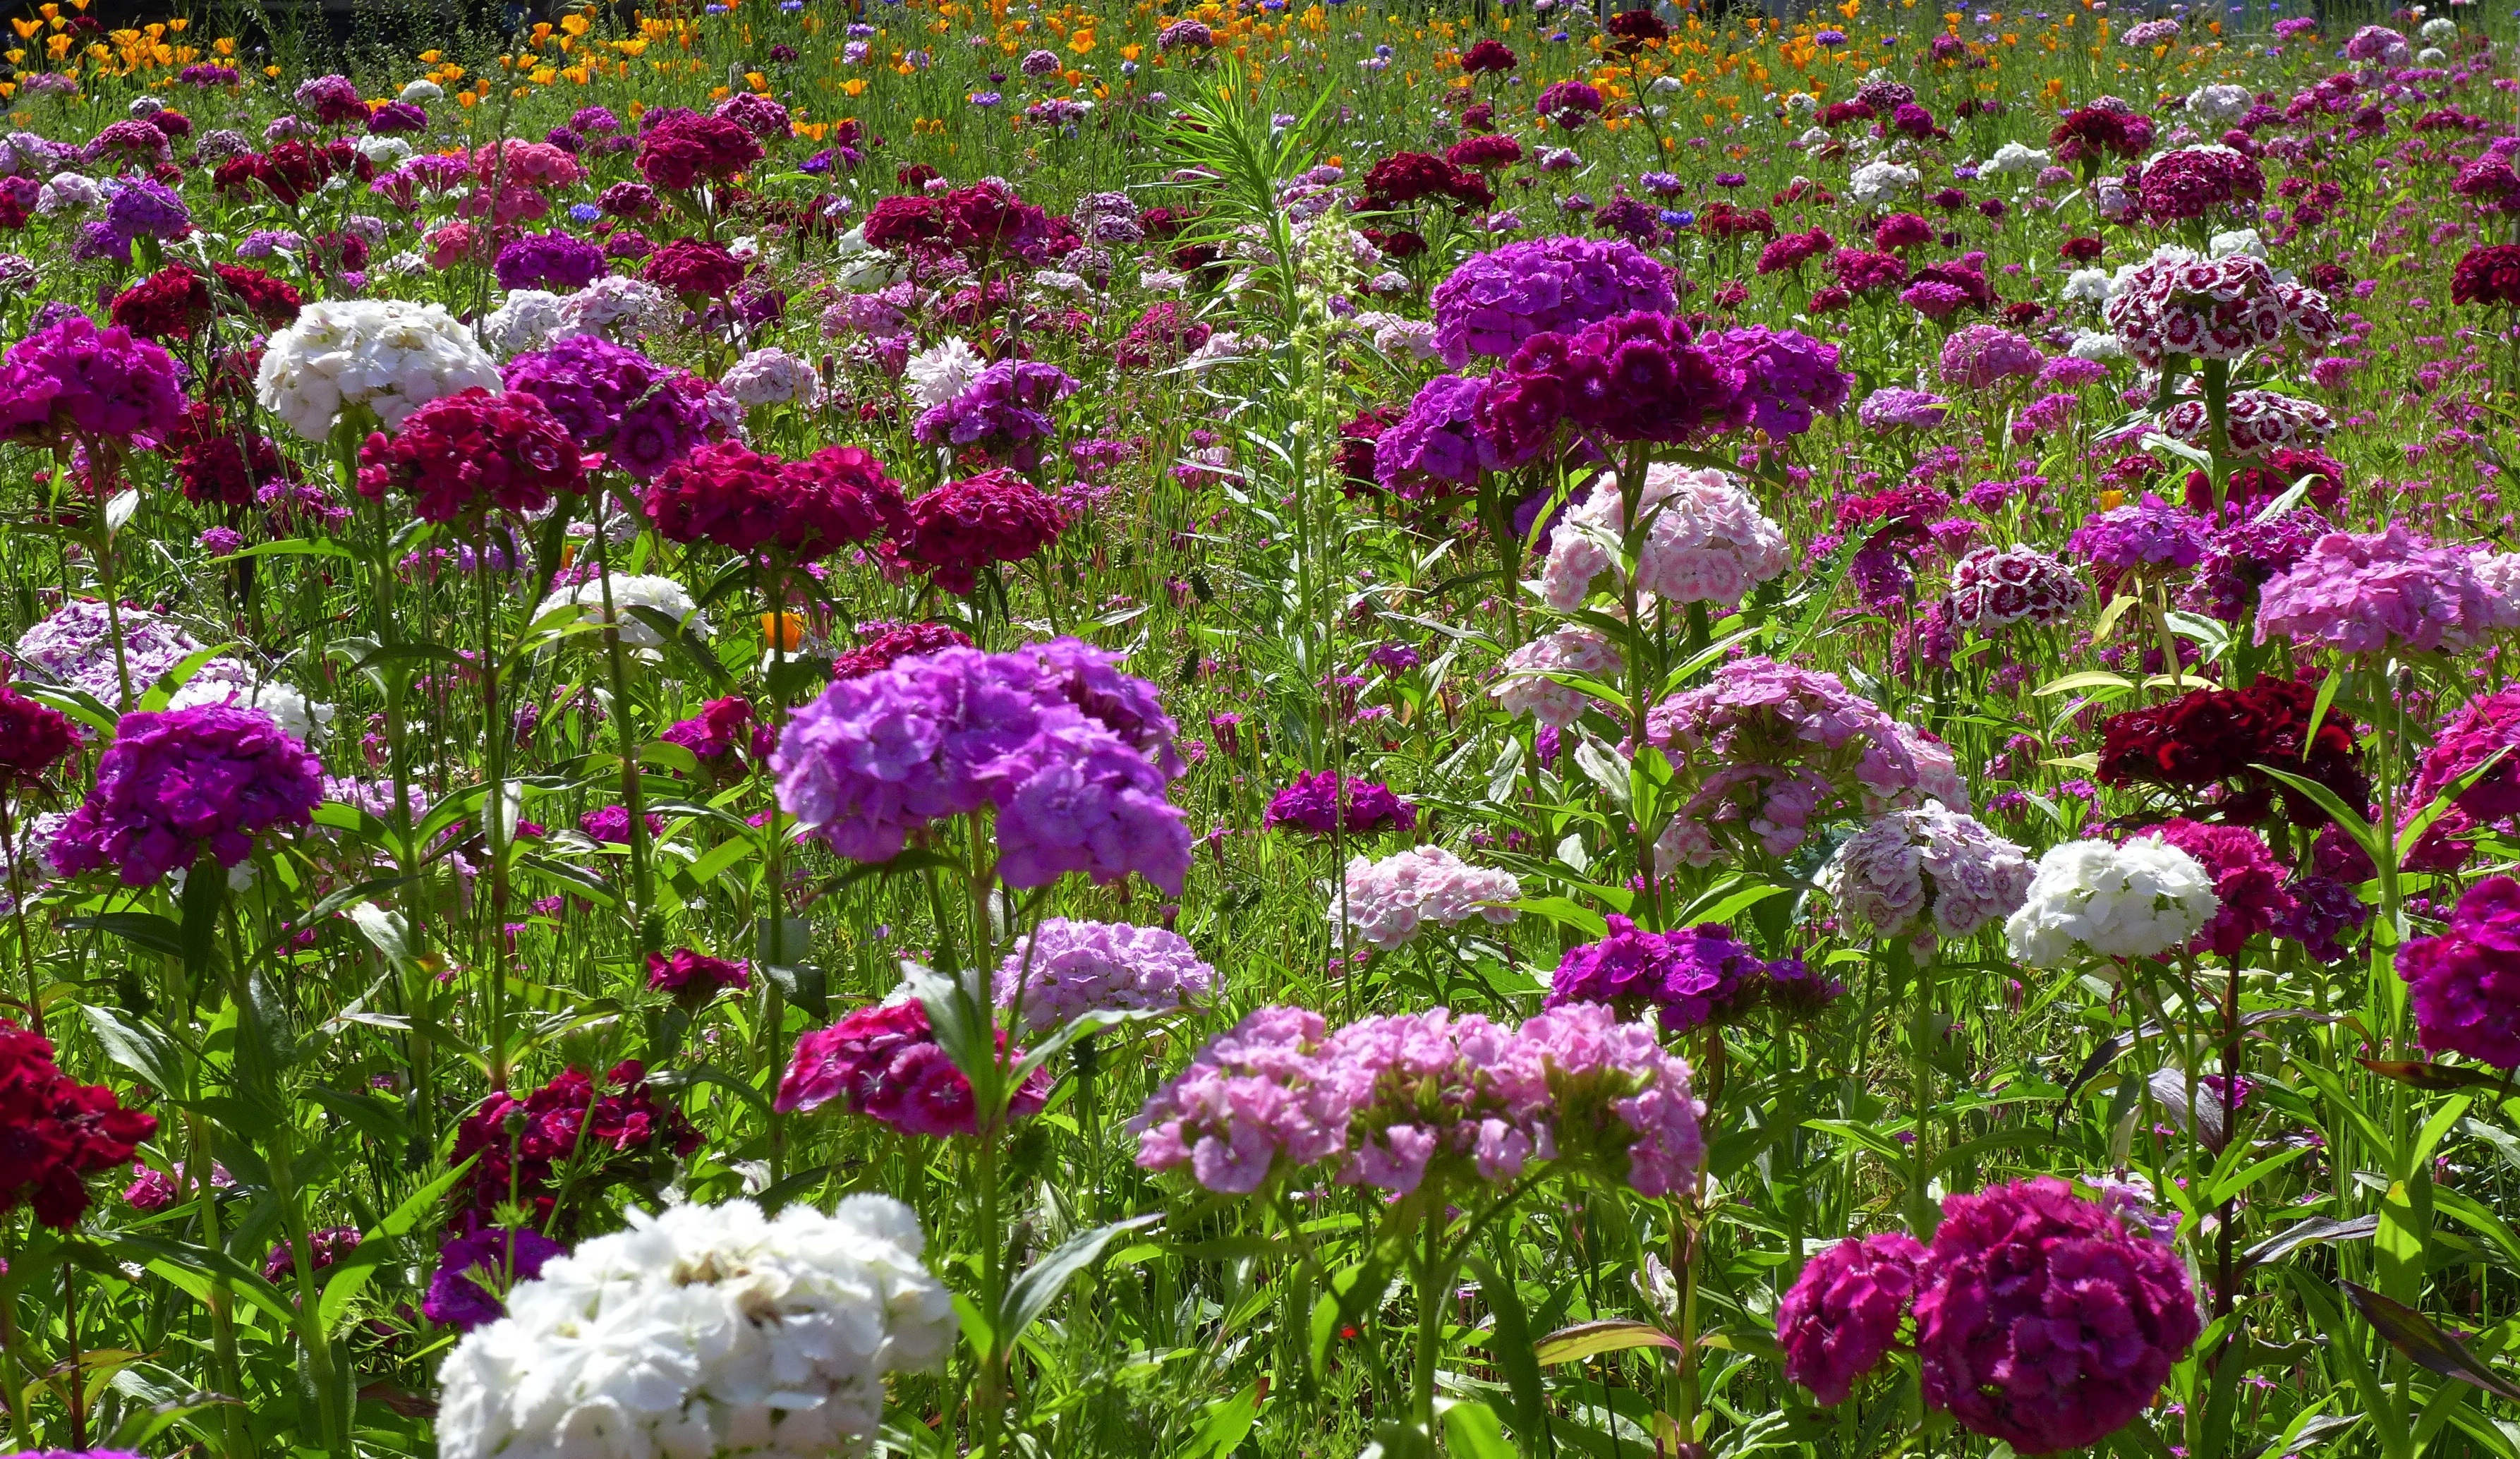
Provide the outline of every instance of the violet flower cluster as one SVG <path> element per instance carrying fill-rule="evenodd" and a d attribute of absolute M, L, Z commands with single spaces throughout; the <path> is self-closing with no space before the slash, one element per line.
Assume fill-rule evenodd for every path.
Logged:
<path fill-rule="evenodd" d="M 996 973 L 995 997 L 1000 1008 L 1014 1008 L 1020 993 L 1020 1023 L 1026 1030 L 1040 1032 L 1058 1028 L 1080 1015 L 1097 1011 L 1166 1011 L 1205 1004 L 1216 990 L 1217 974 L 1180 935 L 1162 928 L 1048 918 L 1031 934 L 1018 939 Z"/>
<path fill-rule="evenodd" d="M 2379 533 L 2328 532 L 2296 564 L 2261 587 L 2256 642 L 2284 639 L 2304 648 L 2323 647 L 2349 654 L 2467 648 L 2491 633 L 2520 624 L 2520 605 L 2492 588 L 2478 572 L 2476 556 L 2462 549 L 2433 546 L 2398 523 Z"/>
<path fill-rule="evenodd" d="M 2068 550 L 2093 565 L 2103 590 L 2111 590 L 2126 572 L 2144 568 L 2189 569 L 2204 556 L 2209 523 L 2203 518 L 2147 493 L 2138 501 L 2093 514 L 2068 539 Z"/>
<path fill-rule="evenodd" d="M 1593 322 L 1635 311 L 1669 312 L 1678 304 L 1671 269 L 1626 241 L 1559 236 L 1513 244 L 1464 259 L 1434 289 L 1430 299 L 1435 321 L 1434 346 L 1447 366 L 1462 367 L 1475 355 L 1509 357 L 1525 340 L 1542 333 L 1567 334 Z"/>
<path fill-rule="evenodd" d="M 1386 785 L 1351 777 L 1342 780 L 1333 770 L 1299 772 L 1291 783 L 1273 797 L 1264 814 L 1264 830 L 1283 825 L 1328 836 L 1343 828 L 1349 834 L 1369 834 L 1386 829 L 1414 831 L 1418 823 L 1418 807 L 1395 795 Z"/>
<path fill-rule="evenodd" d="M 502 374 L 507 389 L 536 396 L 567 430 L 582 451 L 603 450 L 608 464 L 646 481 L 706 443 L 711 424 L 702 392 L 689 388 L 681 372 L 666 370 L 638 351 L 591 335 L 565 338 L 511 361 Z"/>
<path fill-rule="evenodd" d="M 115 739 L 99 759 L 94 787 L 55 836 L 48 854 L 65 876 L 112 866 L 127 886 L 147 887 L 207 855 L 230 868 L 251 855 L 257 836 L 276 826 L 307 826 L 322 798 L 320 765 L 299 742 L 282 732 L 267 713 L 224 705 L 208 705 L 194 708 L 126 714 L 118 721 Z"/>
<path fill-rule="evenodd" d="M 901 850 L 910 833 L 939 818 L 995 809 L 999 876 L 1012 888 L 1039 887 L 1076 870 L 1107 883 L 1135 872 L 1177 896 L 1189 866 L 1190 839 L 1183 813 L 1165 799 L 1166 785 L 1186 768 L 1174 747 L 1175 723 L 1162 709 L 1153 685 L 1116 671 L 1117 657 L 1073 639 L 1060 639 L 1004 655 L 953 648 L 835 684 L 791 716 L 772 759 L 781 805 L 840 854 L 862 861 L 886 861 Z"/>
<path fill-rule="evenodd" d="M 1026 360 L 1001 360 L 986 367 L 956 395 L 922 413 L 913 424 L 913 437 L 923 444 L 959 447 L 976 445 L 1027 471 L 1038 465 L 1042 441 L 1056 435 L 1058 427 L 1045 408 L 1076 392 L 1079 384 L 1057 366 Z"/>
<path fill-rule="evenodd" d="M 1606 1004 L 1630 1019 L 1653 1012 L 1664 1030 L 1679 1033 L 1729 1021 L 1771 999 L 1807 1013 L 1805 993 L 1815 982 L 1800 959 L 1764 960 L 1718 924 L 1655 933 L 1640 931 L 1630 918 L 1610 913 L 1603 938 L 1569 949 L 1562 957 L 1543 1006 L 1549 1009 L 1587 1003 Z M 1822 992 L 1818 1000 L 1823 1003 L 1835 993 Z"/>

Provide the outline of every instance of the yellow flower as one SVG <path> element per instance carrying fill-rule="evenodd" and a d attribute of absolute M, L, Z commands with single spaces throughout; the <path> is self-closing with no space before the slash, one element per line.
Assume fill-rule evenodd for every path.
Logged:
<path fill-rule="evenodd" d="M 561 28 L 572 37 L 585 35 L 590 28 L 590 23 L 582 13 L 571 13 L 563 18 L 561 23 Z"/>
<path fill-rule="evenodd" d="M 747 84 L 754 92 L 767 95 L 768 90 L 766 74 L 758 71 L 746 71 L 743 76 Z"/>
<path fill-rule="evenodd" d="M 47 3 L 38 7 L 38 12 L 46 21 L 58 21 L 60 17 L 60 10 L 57 4 Z"/>
<path fill-rule="evenodd" d="M 862 96 L 867 88 L 868 82 L 862 77 L 850 77 L 842 83 L 841 90 L 851 98 Z"/>
<path fill-rule="evenodd" d="M 425 64 L 435 65 L 442 59 L 442 53 L 434 48 L 419 53 L 416 59 Z"/>
<path fill-rule="evenodd" d="M 537 84 L 548 85 L 556 78 L 557 73 L 554 68 L 547 67 L 538 67 L 529 73 L 529 79 Z"/>
<path fill-rule="evenodd" d="M 1089 28 L 1076 30 L 1069 38 L 1069 50 L 1078 55 L 1090 54 L 1095 47 L 1095 33 Z"/>
<path fill-rule="evenodd" d="M 2099 492 L 2097 503 L 2098 510 L 2103 512 L 2113 510 L 2125 504 L 2126 494 L 2123 490 L 2109 489 Z"/>
<path fill-rule="evenodd" d="M 42 23 L 13 18 L 11 23 L 22 39 L 30 39 L 43 30 Z"/>

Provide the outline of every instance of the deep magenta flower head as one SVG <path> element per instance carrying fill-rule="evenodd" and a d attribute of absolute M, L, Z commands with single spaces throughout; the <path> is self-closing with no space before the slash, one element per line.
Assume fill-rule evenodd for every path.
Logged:
<path fill-rule="evenodd" d="M 440 1248 L 440 1260 L 422 1304 L 423 1315 L 432 1322 L 467 1332 L 505 1316 L 504 1294 L 517 1283 L 536 1279 L 547 1262 L 567 1249 L 529 1226 L 516 1229 L 487 1227 L 451 1238 Z"/>
<path fill-rule="evenodd" d="M 1801 963 L 1788 958 L 1772 966 L 1721 926 L 1712 924 L 1661 933 L 1642 932 L 1627 917 L 1611 914 L 1604 938 L 1569 949 L 1562 957 L 1544 1004 L 1548 1009 L 1585 1001 L 1611 1005 L 1627 1018 L 1654 1010 L 1666 1031 L 1684 1032 L 1723 1020 L 1758 1002 L 1773 976 L 1801 977 Z"/>
<path fill-rule="evenodd" d="M 18 692 L 5 683 L 0 683 L 0 794 L 5 794 L 16 781 L 34 781 L 68 753 L 76 739 L 68 716 Z"/>
<path fill-rule="evenodd" d="M 99 759 L 95 786 L 51 843 L 50 856 L 67 876 L 112 865 L 128 887 L 148 886 L 208 854 L 230 868 L 251 855 L 256 836 L 278 825 L 307 826 L 322 795 L 318 761 L 260 710 L 209 704 L 196 708 L 124 714 L 113 742 Z"/>
<path fill-rule="evenodd" d="M 2005 1440 L 2024 1455 L 2091 1446 L 2142 1414 L 2202 1329 L 2188 1270 L 2172 1248 L 2074 1193 L 2063 1180 L 2043 1176 L 1950 1199 L 1923 1264 L 1924 1285 L 1914 1303 L 1924 1397 L 1975 1434 Z"/>
<path fill-rule="evenodd" d="M 392 436 L 375 432 L 361 447 L 357 490 L 374 501 L 391 486 L 409 492 L 416 517 L 435 524 L 476 520 L 489 509 L 530 514 L 549 506 L 555 493 L 575 493 L 584 487 L 584 465 L 570 433 L 535 395 L 518 392 L 495 394 L 476 387 L 433 399 L 412 412 Z"/>
<path fill-rule="evenodd" d="M 2214 952 L 2228 957 L 2239 955 L 2252 935 L 2268 931 L 2291 914 L 2293 899 L 2284 888 L 2284 874 L 2262 836 L 2246 826 L 2203 823 L 2178 816 L 2147 833 L 2191 855 L 2213 879 L 2218 908 L 2189 945 L 2190 953 Z"/>
<path fill-rule="evenodd" d="M 978 570 L 990 565 L 1022 562 L 1057 539 L 1067 524 L 1064 512 L 1037 487 L 1012 469 L 1000 468 L 940 484 L 908 504 L 909 529 L 897 533 L 884 549 L 895 560 L 929 573 L 937 584 L 951 592 L 968 594 L 976 586 Z"/>
<path fill-rule="evenodd" d="M 831 1026 L 802 1035 L 773 1104 L 780 1113 L 808 1113 L 836 1100 L 850 1113 L 870 1117 L 904 1133 L 938 1138 L 975 1132 L 977 1112 L 970 1082 L 934 1039 L 925 1007 L 914 999 L 857 1010 Z M 1024 1118 L 1042 1110 L 1050 1090 L 1047 1071 L 1038 1068 L 1010 1095 L 1008 1117 Z M 1005 1029 L 999 1029 L 1000 1055 L 1020 1062 L 1021 1050 L 1007 1050 Z"/>
<path fill-rule="evenodd" d="M 2456 798 L 2454 804 L 2480 821 L 2498 820 L 2520 813 L 2520 690 L 2506 690 L 2470 700 L 2442 728 L 2422 759 L 2408 803 L 2420 808 L 2491 761 L 2492 766 Z"/>
<path fill-rule="evenodd" d="M 85 314 L 73 314 L 18 342 L 0 361 L 0 434 L 32 442 L 50 441 L 66 431 L 90 437 L 127 437 L 143 433 L 161 438 L 176 429 L 187 403 L 173 357 L 163 348 L 117 326 L 101 330 Z"/>
<path fill-rule="evenodd" d="M 2476 885 L 2460 898 L 2448 929 L 2440 935 L 2408 941 L 2397 954 L 2396 969 L 2410 987 L 2419 1035 L 2427 1050 L 2460 1053 L 2504 1071 L 2520 1066 L 2520 882 L 2498 875 Z"/>
<path fill-rule="evenodd" d="M 1342 798 L 1345 829 L 1349 834 L 1368 834 L 1389 828 L 1413 832 L 1418 824 L 1418 807 L 1400 798 L 1384 785 L 1351 777 L 1343 782 L 1333 770 L 1299 772 L 1292 782 L 1274 796 L 1264 815 L 1264 829 L 1285 825 L 1323 835 L 1332 834 L 1342 817 Z"/>
<path fill-rule="evenodd" d="M 1706 343 L 1743 376 L 1740 404 L 1749 425 L 1779 440 L 1808 432 L 1817 415 L 1837 415 L 1850 396 L 1855 378 L 1839 368 L 1839 347 L 1793 331 L 1755 326 L 1711 335 Z"/>
<path fill-rule="evenodd" d="M 497 256 L 493 269 L 502 290 L 541 289 L 563 294 L 579 290 L 607 272 L 606 260 L 599 246 L 563 233 L 530 234 L 504 245 Z"/>
<path fill-rule="evenodd" d="M 1887 1232 L 1861 1239 L 1850 1237 L 1811 1259 L 1778 1308 L 1777 1333 L 1787 1378 L 1809 1389 L 1824 1407 L 1844 1403 L 1859 1380 L 1878 1367 L 1893 1347 L 1919 1282 L 1917 1268 L 1926 1249 L 1905 1232 Z"/>
<path fill-rule="evenodd" d="M 1445 363 L 1459 369 L 1478 354 L 1505 359 L 1532 336 L 1544 333 L 1567 334 L 1596 321 L 1635 311 L 1669 312 L 1678 303 L 1671 269 L 1629 242 L 1560 236 L 1518 243 L 1465 259 L 1430 295 L 1435 323 L 1433 345 Z"/>

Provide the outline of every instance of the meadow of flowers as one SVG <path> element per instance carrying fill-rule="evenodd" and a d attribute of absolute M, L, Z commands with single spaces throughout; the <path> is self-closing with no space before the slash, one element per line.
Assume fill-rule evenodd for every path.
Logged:
<path fill-rule="evenodd" d="M 1951 10 L 1858 0 L 1789 19 L 1498 0 L 1439 16 L 1347 4 L 592 3 L 413 53 L 179 18 L 112 30 L 72 0 L 16 17 L 0 107 L 0 1449 L 97 1456 L 2520 1456 L 2520 544 L 2502 495 L 2520 450 L 2520 11 Z"/>

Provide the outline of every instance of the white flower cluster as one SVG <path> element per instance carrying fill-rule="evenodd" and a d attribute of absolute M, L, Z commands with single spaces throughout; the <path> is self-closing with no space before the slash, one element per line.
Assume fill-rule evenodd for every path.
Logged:
<path fill-rule="evenodd" d="M 649 654 L 663 648 L 664 640 L 653 627 L 631 613 L 632 608 L 650 608 L 681 623 L 690 637 L 706 638 L 711 625 L 683 585 L 664 576 L 609 573 L 612 603 L 620 617 L 618 634 L 623 645 Z M 581 610 L 581 621 L 606 625 L 604 584 L 601 578 L 592 577 L 575 587 L 559 589 L 543 600 L 534 613 L 538 619 L 573 603 Z"/>
<path fill-rule="evenodd" d="M 579 1455 L 620 1459 L 696 1459 L 745 1454 L 815 1459 L 870 1453 L 879 1425 L 887 1374 L 931 1368 L 945 1359 L 956 1330 L 949 1294 L 920 1263 L 923 1236 L 911 1209 L 886 1196 L 857 1195 L 827 1216 L 799 1203 L 767 1219 L 751 1202 L 630 1213 L 630 1229 L 589 1240 L 509 1294 L 509 1316 L 468 1334 L 444 1363 L 437 1430 L 441 1459 Z"/>
<path fill-rule="evenodd" d="M 728 368 L 719 382 L 720 388 L 740 406 L 746 409 L 791 402 L 809 410 L 819 404 L 823 394 L 821 382 L 812 363 L 775 346 L 750 351 Z"/>
<path fill-rule="evenodd" d="M 184 709 L 209 705 L 225 705 L 260 710 L 284 732 L 310 747 L 316 745 L 336 713 L 333 705 L 312 703 L 301 691 L 284 682 L 262 678 L 251 665 L 233 658 L 219 657 L 207 660 L 169 697 L 169 709 Z"/>
<path fill-rule="evenodd" d="M 1879 937 L 1962 938 L 2021 907 L 2033 878 L 2025 852 L 1970 816 L 1933 806 L 1892 811 L 1846 839 L 1817 880 L 1844 918 Z"/>
<path fill-rule="evenodd" d="M 2151 956 L 2187 943 L 2220 908 L 2213 879 L 2191 855 L 2154 836 L 2144 836 L 2117 844 L 2092 839 L 2064 843 L 2049 849 L 2040 860 L 2022 905 L 2005 923 L 2006 941 L 2012 956 L 2034 967 L 2059 967 L 2081 956 L 2123 958 Z"/>
<path fill-rule="evenodd" d="M 950 337 L 910 356 L 905 369 L 912 397 L 922 409 L 933 409 L 962 393 L 986 366 L 986 360 L 968 342 L 957 337 Z"/>
<path fill-rule="evenodd" d="M 1981 177 L 2034 176 L 2051 163 L 2051 155 L 2047 151 L 2034 149 L 2017 142 L 2008 142 L 2002 145 L 1979 168 Z"/>
<path fill-rule="evenodd" d="M 1370 334 L 1376 348 L 1394 360 L 1405 356 L 1418 362 L 1434 359 L 1438 353 L 1433 343 L 1434 325 L 1431 320 L 1411 320 L 1384 311 L 1368 311 L 1357 314 L 1351 322 L 1360 330 Z"/>
<path fill-rule="evenodd" d="M 601 336 L 627 345 L 648 335 L 671 327 L 680 318 L 680 306 L 658 286 L 632 277 L 607 274 L 562 299 L 562 324 L 553 338 L 586 335 Z"/>
<path fill-rule="evenodd" d="M 1678 603 L 1706 602 L 1725 607 L 1735 605 L 1756 585 L 1781 573 L 1789 563 L 1783 535 L 1762 513 L 1757 502 L 1725 472 L 1658 463 L 1648 468 L 1637 510 L 1648 523 L 1636 569 L 1639 589 Z M 1583 604 L 1596 578 L 1614 567 L 1614 549 L 1625 533 L 1624 494 L 1613 476 L 1598 477 L 1589 496 L 1553 529 L 1542 579 L 1545 600 L 1558 612 L 1572 612 Z"/>
<path fill-rule="evenodd" d="M 1374 861 L 1361 855 L 1352 859 L 1344 871 L 1346 921 L 1366 943 L 1385 951 L 1410 942 L 1427 923 L 1454 928 L 1475 917 L 1499 925 L 1511 922 L 1519 915 L 1510 904 L 1521 897 L 1520 882 L 1510 873 L 1470 865 L 1440 846 L 1424 846 Z"/>
<path fill-rule="evenodd" d="M 2254 95 L 2248 88 L 2228 83 L 2211 83 L 2194 88 L 2185 99 L 2185 111 L 2199 123 L 2217 130 L 2227 129 L 2254 107 Z"/>
<path fill-rule="evenodd" d="M 1518 647 L 1502 662 L 1500 679 L 1490 694 L 1510 714 L 1530 713 L 1541 722 L 1561 729 L 1575 724 L 1592 699 L 1583 692 L 1546 676 L 1553 670 L 1614 683 L 1623 671 L 1623 658 L 1606 638 L 1590 628 L 1566 627 L 1545 634 Z"/>
<path fill-rule="evenodd" d="M 1018 938 L 997 972 L 993 994 L 1000 1008 L 1012 1008 L 1021 989 L 1021 1024 L 1036 1033 L 1056 1028 L 1080 1015 L 1095 1010 L 1158 1011 L 1179 1009 L 1207 1001 L 1215 992 L 1217 973 L 1182 935 L 1163 928 L 1054 918 L 1045 919 L 1034 934 Z"/>
<path fill-rule="evenodd" d="M 566 328 L 563 296 L 547 291 L 520 288 L 509 293 L 500 306 L 483 319 L 479 328 L 483 342 L 496 357 L 505 360 L 542 347 Z"/>
<path fill-rule="evenodd" d="M 1849 178 L 1850 199 L 1860 206 L 1867 207 L 1884 205 L 1921 185 L 1921 173 L 1917 168 L 1885 160 L 1874 160 L 1856 167 Z"/>
<path fill-rule="evenodd" d="M 469 330 L 442 306 L 396 299 L 319 300 L 305 305 L 295 322 L 271 336 L 257 377 L 258 401 L 305 438 L 325 442 L 345 410 L 365 406 L 387 431 L 397 429 L 411 412 L 428 401 L 477 386 L 496 392 L 504 388 L 497 365 Z"/>

